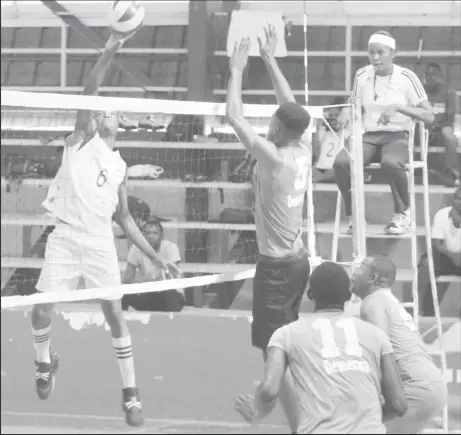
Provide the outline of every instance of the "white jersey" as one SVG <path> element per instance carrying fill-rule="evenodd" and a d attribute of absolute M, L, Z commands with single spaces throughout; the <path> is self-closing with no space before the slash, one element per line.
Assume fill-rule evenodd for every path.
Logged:
<path fill-rule="evenodd" d="M 319 157 L 316 164 L 316 168 L 320 170 L 328 170 L 332 169 L 336 156 L 340 152 L 344 145 L 344 137 L 342 131 L 336 134 L 328 129 L 324 133 L 319 139 L 321 144 L 320 149 Z"/>
<path fill-rule="evenodd" d="M 411 118 L 398 112 L 392 115 L 388 124 L 378 124 L 378 120 L 385 109 L 392 105 L 400 105 L 413 107 L 417 106 L 423 101 L 428 99 L 424 88 L 416 74 L 408 69 L 394 64 L 393 71 L 391 75 L 385 77 L 376 75 L 372 64 L 358 70 L 356 74 L 351 99 L 354 100 L 359 99 L 364 109 L 363 122 L 363 126 L 366 132 L 385 131 L 410 131 L 412 123 Z"/>
<path fill-rule="evenodd" d="M 48 191 L 47 197 L 42 205 L 58 219 L 78 229 L 99 235 L 112 234 L 112 218 L 118 203 L 118 194 L 119 186 L 123 182 L 126 172 L 126 165 L 119 153 L 111 150 L 97 132 L 84 146 L 80 148 L 82 142 L 65 147 L 61 165 L 59 170 Z"/>

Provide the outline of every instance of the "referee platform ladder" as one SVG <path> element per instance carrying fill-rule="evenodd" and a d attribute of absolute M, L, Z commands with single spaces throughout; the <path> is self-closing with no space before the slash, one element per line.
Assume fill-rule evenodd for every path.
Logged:
<path fill-rule="evenodd" d="M 402 303 L 402 307 L 412 309 L 415 326 L 419 332 L 418 261 L 418 251 L 416 217 L 416 197 L 415 170 L 422 170 L 423 192 L 424 235 L 428 259 L 430 278 L 434 308 L 439 349 L 431 354 L 440 358 L 442 374 L 445 380 L 447 379 L 447 370 L 446 355 L 443 349 L 441 338 L 443 334 L 440 309 L 437 293 L 437 285 L 434 267 L 432 247 L 428 165 L 429 133 L 422 122 L 418 121 L 412 125 L 409 137 L 409 162 L 406 166 L 409 181 L 411 220 L 410 236 L 411 240 L 412 284 L 411 301 Z M 355 263 L 362 261 L 366 258 L 366 233 L 363 164 L 363 150 L 361 116 L 356 115 L 361 113 L 360 104 L 356 104 L 352 111 L 353 119 L 350 146 L 351 170 L 352 208 L 353 212 L 352 221 L 352 233 L 354 256 Z M 342 198 L 338 189 L 332 248 L 332 262 L 337 260 L 340 229 Z M 415 129 L 419 128 L 420 146 L 420 160 L 415 160 L 414 156 L 415 142 Z M 444 433 L 448 433 L 448 407 L 445 406 L 442 418 L 443 429 Z M 379 168 L 380 164 L 373 163 L 367 168 Z M 387 237 L 383 233 L 383 238 Z"/>

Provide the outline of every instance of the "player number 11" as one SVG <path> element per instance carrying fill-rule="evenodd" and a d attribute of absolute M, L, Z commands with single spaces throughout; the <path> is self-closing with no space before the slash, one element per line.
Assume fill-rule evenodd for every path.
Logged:
<path fill-rule="evenodd" d="M 359 341 L 357 331 L 355 325 L 354 320 L 349 318 L 345 318 L 335 321 L 325 318 L 319 318 L 313 324 L 314 328 L 320 332 L 323 345 L 322 353 L 322 357 L 326 359 L 331 358 L 337 358 L 343 355 L 354 357 L 362 357 L 363 353 Z M 342 340 L 345 344 L 344 350 L 339 348 L 335 335 L 339 332 L 334 329 L 341 329 L 344 339 Z"/>

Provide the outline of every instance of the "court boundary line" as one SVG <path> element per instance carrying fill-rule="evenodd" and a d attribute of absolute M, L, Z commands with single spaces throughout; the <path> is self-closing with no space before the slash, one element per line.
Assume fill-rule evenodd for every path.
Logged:
<path fill-rule="evenodd" d="M 86 420 L 118 422 L 124 422 L 124 417 L 76 414 L 52 413 L 32 412 L 10 411 L 1 411 L 1 417 L 34 418 L 53 419 L 72 420 Z M 183 419 L 153 418 L 148 417 L 144 417 L 145 425 L 172 425 L 176 424 L 185 425 L 199 425 L 207 427 L 218 426 L 225 426 L 232 429 L 246 428 L 254 426 L 243 421 L 241 423 L 223 420 L 205 420 Z M 263 424 L 253 425 L 263 429 L 286 429 L 288 426 L 272 424 Z M 8 424 L 8 426 L 17 426 L 15 425 Z"/>
<path fill-rule="evenodd" d="M 204 427 L 223 426 L 230 429 L 234 429 L 249 428 L 254 426 L 244 422 L 240 423 L 227 421 L 208 420 L 178 419 L 152 418 L 146 417 L 144 427 L 130 430 L 130 433 L 144 433 L 151 430 L 150 425 L 154 426 L 184 425 L 196 425 Z M 73 420 L 71 419 L 82 420 L 105 421 L 124 423 L 124 417 L 75 414 L 50 413 L 34 412 L 6 411 L 2 411 L 0 416 L 23 418 L 37 418 L 50 419 Z M 264 424 L 253 425 L 269 434 L 269 430 L 284 430 L 288 428 L 284 425 Z M 424 434 L 442 434 L 444 430 L 436 428 L 425 429 Z M 7 424 L 1 426 L 8 427 L 28 427 L 31 425 L 23 425 Z M 458 429 L 449 429 L 449 434 L 454 434 L 461 433 Z M 46 426 L 43 427 L 50 427 L 50 425 Z"/>

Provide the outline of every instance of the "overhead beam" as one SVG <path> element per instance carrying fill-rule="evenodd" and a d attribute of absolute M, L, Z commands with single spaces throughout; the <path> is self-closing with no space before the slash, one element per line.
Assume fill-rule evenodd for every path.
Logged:
<path fill-rule="evenodd" d="M 84 24 L 73 14 L 69 11 L 60 3 L 54 0 L 42 0 L 43 5 L 47 7 L 51 11 L 66 24 L 79 34 L 94 48 L 100 52 L 105 45 L 105 41 L 93 30 Z M 126 74 L 135 80 L 139 86 L 147 92 L 147 87 L 152 86 L 152 80 L 132 64 L 123 59 L 115 58 L 113 62 L 115 66 L 119 68 L 122 72 Z"/>

